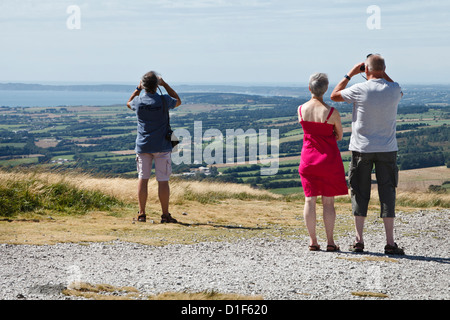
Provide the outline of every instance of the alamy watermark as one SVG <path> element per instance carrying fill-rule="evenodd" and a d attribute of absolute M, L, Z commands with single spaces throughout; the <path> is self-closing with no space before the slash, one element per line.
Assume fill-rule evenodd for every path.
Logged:
<path fill-rule="evenodd" d="M 370 266 L 372 267 L 368 267 L 367 274 L 366 283 L 366 287 L 370 290 L 377 290 L 379 291 L 383 289 L 382 278 L 381 270 L 379 266 Z"/>
<path fill-rule="evenodd" d="M 189 165 L 206 163 L 207 165 L 220 164 L 261 164 L 261 175 L 267 176 L 277 174 L 279 167 L 279 129 L 270 129 L 270 138 L 267 129 L 259 129 L 258 132 L 254 129 L 247 129 L 244 133 L 244 129 L 226 129 L 225 136 L 219 129 L 209 129 L 203 132 L 203 128 L 202 121 L 194 121 L 194 136 L 186 129 L 178 129 L 174 130 L 174 135 L 181 141 L 172 155 L 172 162 L 177 165 L 184 164 Z"/>
<path fill-rule="evenodd" d="M 369 30 L 372 30 L 381 29 L 381 9 L 379 6 L 375 5 L 371 5 L 366 9 L 367 14 L 371 14 L 368 18 L 366 22 L 366 25 Z"/>
<path fill-rule="evenodd" d="M 81 287 L 82 273 L 80 267 L 77 265 L 71 265 L 67 267 L 67 288 L 74 289 L 78 289 Z"/>
<path fill-rule="evenodd" d="M 66 25 L 69 30 L 77 30 L 81 29 L 81 10 L 79 6 L 77 5 L 71 5 L 67 7 L 66 12 L 69 16 L 66 21 Z"/>

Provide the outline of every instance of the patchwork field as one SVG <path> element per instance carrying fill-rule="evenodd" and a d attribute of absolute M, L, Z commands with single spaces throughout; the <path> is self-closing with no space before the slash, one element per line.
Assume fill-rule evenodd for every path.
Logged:
<path fill-rule="evenodd" d="M 172 128 L 185 129 L 191 134 L 190 155 L 180 164 L 173 164 L 173 175 L 178 179 L 243 184 L 283 195 L 302 193 L 298 169 L 302 145 L 303 131 L 297 120 L 297 106 L 307 100 L 309 96 L 289 97 L 277 97 L 224 93 L 182 93 L 183 105 L 171 114 Z M 105 107 L 93 106 L 77 106 L 49 108 L 42 107 L 22 108 L 1 107 L 0 128 L 0 167 L 9 169 L 37 167 L 52 171 L 82 171 L 103 176 L 114 176 L 128 178 L 136 178 L 134 150 L 136 134 L 136 116 L 123 105 Z M 450 149 L 449 107 L 447 103 L 429 104 L 425 91 L 422 102 L 415 97 L 414 105 L 407 99 L 399 108 L 397 131 L 399 144 L 400 190 L 414 190 L 427 191 L 431 184 L 441 186 L 449 179 Z M 261 164 L 250 165 L 248 138 L 245 147 L 245 159 L 243 164 L 239 164 L 235 143 L 234 158 L 230 165 L 225 157 L 226 132 L 230 129 L 234 131 L 240 129 L 250 137 L 250 129 L 258 134 L 262 130 L 268 130 L 268 145 L 271 141 L 270 130 L 279 130 L 279 170 L 275 175 L 261 176 Z M 193 153 L 196 133 L 195 123 L 200 123 L 202 147 L 203 152 L 216 146 L 222 146 L 224 157 L 212 165 L 197 161 Z M 329 103 L 340 111 L 344 128 L 344 140 L 338 143 L 346 171 L 350 160 L 348 147 L 351 130 L 351 105 Z M 222 141 L 204 135 L 210 128 L 223 135 Z"/>

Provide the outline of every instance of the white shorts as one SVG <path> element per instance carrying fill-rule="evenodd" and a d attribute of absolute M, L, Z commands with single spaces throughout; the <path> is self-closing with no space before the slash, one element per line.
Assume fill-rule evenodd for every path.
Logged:
<path fill-rule="evenodd" d="M 156 180 L 161 182 L 165 181 L 169 181 L 170 176 L 172 172 L 171 161 L 171 152 L 167 152 L 163 153 L 145 153 L 137 154 L 136 160 L 137 164 L 137 168 L 139 179 L 150 179 L 153 164 L 153 160 L 155 160 L 155 168 Z"/>

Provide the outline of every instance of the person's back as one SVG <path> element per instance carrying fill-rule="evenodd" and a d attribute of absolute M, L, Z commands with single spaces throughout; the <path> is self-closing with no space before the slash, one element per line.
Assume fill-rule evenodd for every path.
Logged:
<path fill-rule="evenodd" d="M 333 131 L 337 141 L 342 140 L 343 134 L 339 111 L 329 106 L 322 101 L 313 99 L 311 100 L 302 105 L 298 110 L 299 122 L 303 121 L 315 123 L 323 123 L 328 124 L 333 126 Z"/>
<path fill-rule="evenodd" d="M 334 196 L 347 195 L 348 191 L 342 159 L 336 141 L 342 139 L 342 127 L 339 112 L 325 103 L 323 97 L 328 88 L 328 76 L 323 73 L 316 73 L 310 76 L 309 89 L 312 95 L 310 100 L 298 107 L 298 117 L 304 133 L 299 169 L 303 191 L 305 195 L 304 217 L 310 238 L 309 250 L 314 251 L 320 250 L 316 234 L 316 203 L 318 195 L 322 197 L 323 217 L 327 238 L 327 251 L 339 251 L 339 247 L 334 243 L 333 236 L 334 223 L 336 216 L 334 205 Z"/>
<path fill-rule="evenodd" d="M 138 132 L 136 140 L 136 162 L 139 179 L 138 186 L 138 195 L 139 209 L 137 221 L 146 222 L 146 205 L 148 194 L 148 182 L 150 178 L 153 164 L 155 161 L 155 173 L 158 184 L 158 194 L 162 210 L 161 223 L 175 223 L 178 221 L 172 217 L 169 211 L 169 204 L 170 192 L 169 181 L 172 170 L 171 163 L 171 159 L 172 145 L 169 139 L 170 133 L 170 129 L 169 110 L 177 107 L 181 104 L 181 100 L 177 93 L 160 77 L 153 71 L 144 74 L 141 81 L 127 103 L 128 108 L 136 112 L 138 123 Z M 164 87 L 168 94 L 163 96 L 156 93 L 159 86 Z M 142 88 L 145 88 L 146 93 L 141 95 Z"/>
<path fill-rule="evenodd" d="M 327 118 L 330 112 L 331 108 L 327 105 L 318 101 L 308 101 L 308 102 L 302 105 L 302 118 L 304 121 L 313 122 L 325 123 L 325 122 L 329 123 L 329 119 L 327 122 Z"/>
<path fill-rule="evenodd" d="M 354 151 L 367 153 L 380 152 L 392 152 L 398 150 L 396 135 L 396 120 L 398 105 L 401 98 L 401 89 L 398 83 L 386 81 L 385 79 L 371 79 L 366 82 L 357 84 L 341 92 L 343 99 L 348 102 L 353 102 L 352 136 L 350 142 L 349 150 Z"/>
<path fill-rule="evenodd" d="M 138 122 L 138 133 L 136 143 L 136 153 L 145 153 L 168 152 L 172 150 L 171 142 L 166 137 L 169 127 L 168 109 L 174 108 L 176 104 L 176 100 L 167 95 L 160 96 L 159 94 L 144 93 L 146 94 L 137 97 L 131 102 L 132 109 L 136 111 Z"/>
<path fill-rule="evenodd" d="M 386 73 L 386 66 L 384 58 L 378 54 L 370 54 L 364 63 L 358 63 L 345 75 L 332 92 L 331 99 L 336 102 L 342 102 L 353 103 L 352 135 L 349 148 L 352 152 L 352 157 L 349 169 L 349 178 L 352 201 L 352 210 L 355 220 L 356 238 L 351 250 L 357 252 L 362 252 L 364 248 L 363 232 L 364 222 L 368 212 L 372 186 L 372 174 L 374 165 L 380 203 L 380 216 L 383 220 L 385 227 L 386 239 L 385 254 L 404 254 L 404 250 L 398 247 L 394 240 L 394 226 L 396 195 L 398 180 L 396 125 L 397 108 L 403 94 L 398 83 L 394 82 Z M 367 82 L 354 85 L 350 88 L 346 88 L 351 78 L 365 71 Z"/>

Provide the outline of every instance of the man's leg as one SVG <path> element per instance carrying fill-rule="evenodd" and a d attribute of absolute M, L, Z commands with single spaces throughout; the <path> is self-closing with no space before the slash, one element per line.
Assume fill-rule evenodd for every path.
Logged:
<path fill-rule="evenodd" d="M 395 245 L 394 236 L 394 218 L 383 218 L 384 226 L 385 227 L 386 239 L 387 244 L 393 246 Z"/>
<path fill-rule="evenodd" d="M 169 214 L 169 207 L 170 191 L 169 182 L 167 181 L 159 181 L 158 184 L 158 192 L 159 198 L 161 205 L 162 210 L 162 214 L 166 216 Z"/>
<path fill-rule="evenodd" d="M 363 231 L 364 227 L 365 217 L 361 216 L 355 216 L 355 224 L 356 238 L 355 242 L 358 243 L 364 243 L 363 235 Z"/>
<path fill-rule="evenodd" d="M 138 221 L 146 222 L 145 216 L 146 214 L 146 206 L 148 195 L 148 182 L 151 174 L 152 162 L 153 158 L 151 154 L 142 153 L 144 154 L 137 154 L 136 160 L 137 164 L 137 169 L 139 178 L 138 183 L 138 198 L 139 208 Z"/>
<path fill-rule="evenodd" d="M 386 153 L 378 153 L 375 165 L 379 196 L 380 200 L 380 215 L 384 222 L 386 237 L 386 241 L 388 245 L 394 246 L 394 223 L 395 213 L 396 189 L 398 182 L 398 168 L 396 163 L 397 159 L 397 152 L 388 152 Z"/>
<path fill-rule="evenodd" d="M 149 179 L 139 179 L 138 184 L 138 193 L 139 211 L 139 215 L 145 215 L 146 211 L 146 204 L 148 196 L 148 183 Z"/>
<path fill-rule="evenodd" d="M 373 165 L 372 154 L 364 154 L 357 152 L 352 152 L 352 158 L 349 171 L 349 175 L 351 194 L 352 210 L 355 217 L 356 243 L 364 243 L 363 236 L 363 232 L 365 217 L 367 216 L 368 206 L 370 200 L 371 190 L 371 177 Z"/>
<path fill-rule="evenodd" d="M 172 172 L 171 161 L 171 152 L 167 152 L 165 153 L 155 153 L 155 166 L 156 178 L 158 182 L 158 193 L 161 206 L 162 210 L 162 223 L 175 223 L 178 221 L 170 216 L 169 207 L 170 191 L 169 182 L 170 176 Z"/>

